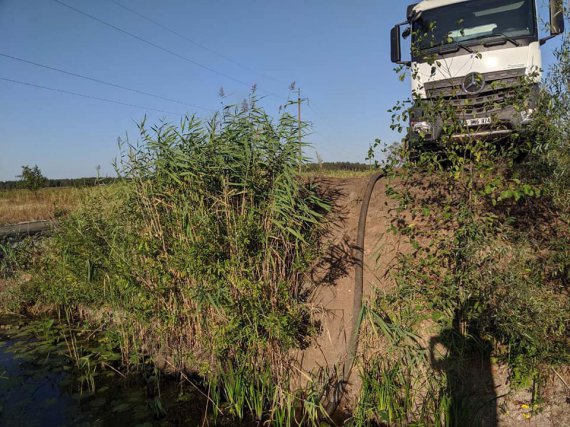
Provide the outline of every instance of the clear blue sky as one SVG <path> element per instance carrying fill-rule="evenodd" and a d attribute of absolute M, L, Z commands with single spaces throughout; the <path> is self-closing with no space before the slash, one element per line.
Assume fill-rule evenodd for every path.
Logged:
<path fill-rule="evenodd" d="M 398 80 L 389 59 L 388 33 L 391 26 L 402 20 L 407 3 L 388 0 L 154 0 L 116 0 L 206 47 L 247 67 L 243 68 L 145 21 L 108 0 L 61 0 L 72 6 L 188 58 L 248 84 L 258 83 L 260 95 L 267 91 L 287 97 L 289 83 L 295 79 L 313 108 L 304 107 L 305 118 L 315 123 L 310 141 L 325 161 L 363 161 L 370 143 L 378 136 L 388 142 L 399 138 L 389 130 L 390 116 L 387 111 L 397 100 L 408 96 L 409 85 Z M 136 124 L 146 113 L 151 124 L 164 117 L 174 121 L 187 112 L 208 116 L 209 112 L 64 75 L 0 56 L 0 77 L 173 112 L 171 115 L 97 101 L 20 85 L 0 80 L 0 180 L 14 179 L 24 164 L 37 164 L 49 178 L 93 176 L 99 164 L 103 175 L 112 174 L 111 162 L 117 153 L 117 138 L 128 134 L 131 139 L 137 139 Z M 214 110 L 220 107 L 219 88 L 223 86 L 229 103 L 239 103 L 248 93 L 248 87 L 153 48 L 49 0 L 0 0 L 0 52 L 57 68 L 172 98 Z M 272 111 L 285 100 L 269 95 L 263 102 Z M 557 43 L 547 44 L 545 52 L 546 65 L 552 61 L 550 51 Z"/>

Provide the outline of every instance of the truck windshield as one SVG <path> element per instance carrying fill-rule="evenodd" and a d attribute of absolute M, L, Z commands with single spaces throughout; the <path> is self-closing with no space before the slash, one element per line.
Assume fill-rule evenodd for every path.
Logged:
<path fill-rule="evenodd" d="M 471 0 L 432 9 L 424 10 L 413 23 L 414 47 L 423 50 L 455 43 L 468 44 L 475 40 L 481 40 L 490 37 L 504 37 L 510 39 L 533 36 L 536 34 L 536 20 L 533 0 Z"/>

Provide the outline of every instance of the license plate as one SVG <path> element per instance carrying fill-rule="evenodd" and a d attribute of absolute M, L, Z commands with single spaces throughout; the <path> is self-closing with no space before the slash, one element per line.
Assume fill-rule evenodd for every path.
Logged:
<path fill-rule="evenodd" d="M 475 126 L 477 126 L 488 125 L 492 123 L 491 117 L 482 117 L 484 118 L 480 118 L 468 119 L 464 120 L 465 125 L 470 127 Z"/>

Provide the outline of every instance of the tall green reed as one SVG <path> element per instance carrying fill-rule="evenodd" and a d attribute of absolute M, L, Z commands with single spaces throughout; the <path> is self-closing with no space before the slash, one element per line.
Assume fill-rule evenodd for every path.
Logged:
<path fill-rule="evenodd" d="M 305 162 L 296 119 L 285 112 L 274 121 L 252 98 L 248 108 L 230 108 L 208 121 L 185 116 L 178 125 L 160 123 L 149 128 L 144 120 L 140 126 L 140 139 L 137 143 L 124 142 L 115 166 L 123 180 L 110 191 L 94 191 L 90 199 L 62 224 L 50 243 L 37 285 L 44 303 L 85 308 L 109 330 L 122 350 L 124 364 L 136 363 L 142 352 L 164 359 L 180 371 L 191 370 L 219 384 L 209 385 L 216 398 L 225 401 L 230 413 L 241 419 L 248 410 L 257 418 L 268 418 L 282 425 L 303 403 L 282 394 L 289 391 L 293 350 L 300 348 L 316 330 L 306 299 L 312 285 L 307 273 L 318 254 L 318 242 L 324 230 L 329 205 L 320 195 L 316 186 L 301 179 L 298 173 Z"/>

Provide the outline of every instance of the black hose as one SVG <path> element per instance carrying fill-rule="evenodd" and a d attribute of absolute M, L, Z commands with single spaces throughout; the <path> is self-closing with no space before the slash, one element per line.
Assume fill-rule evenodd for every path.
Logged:
<path fill-rule="evenodd" d="M 361 322 L 361 314 L 363 297 L 364 279 L 364 246 L 367 217 L 370 202 L 376 183 L 385 176 L 385 172 L 380 172 L 373 175 L 369 181 L 362 201 L 357 234 L 355 261 L 355 278 L 353 298 L 353 324 L 345 360 L 342 367 L 342 370 L 327 394 L 327 399 L 326 412 L 330 418 L 335 413 L 345 392 L 345 388 L 348 383 L 357 353 Z"/>

